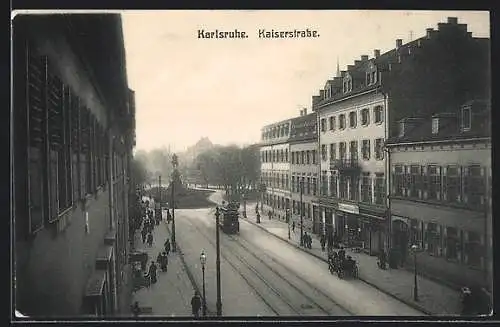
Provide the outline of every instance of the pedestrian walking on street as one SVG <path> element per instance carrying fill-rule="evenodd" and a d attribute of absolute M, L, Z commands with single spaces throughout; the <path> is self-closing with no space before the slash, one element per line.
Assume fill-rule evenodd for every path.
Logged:
<path fill-rule="evenodd" d="M 138 301 L 135 301 L 131 308 L 132 314 L 133 312 L 134 317 L 138 317 L 140 313 L 140 309 Z"/>
<path fill-rule="evenodd" d="M 148 276 L 151 284 L 155 284 L 157 281 L 157 267 L 154 261 L 152 261 L 149 268 Z"/>
<path fill-rule="evenodd" d="M 292 224 L 292 232 L 295 232 L 295 221 L 293 221 Z"/>
<path fill-rule="evenodd" d="M 147 232 L 144 226 L 141 231 L 142 236 L 142 240 L 143 244 L 146 243 Z"/>
<path fill-rule="evenodd" d="M 201 302 L 201 298 L 197 290 L 191 300 L 192 312 L 193 316 L 197 318 L 199 317 L 199 312 L 202 304 Z"/>
<path fill-rule="evenodd" d="M 171 249 L 170 239 L 169 241 L 168 237 L 164 244 L 165 251 L 167 255 L 168 255 Z"/>
<path fill-rule="evenodd" d="M 323 253 L 325 250 L 326 239 L 324 234 L 322 234 L 321 237 L 320 242 Z"/>
<path fill-rule="evenodd" d="M 150 247 L 152 247 L 153 241 L 153 236 L 151 232 L 147 235 L 147 240 L 149 248 Z"/>

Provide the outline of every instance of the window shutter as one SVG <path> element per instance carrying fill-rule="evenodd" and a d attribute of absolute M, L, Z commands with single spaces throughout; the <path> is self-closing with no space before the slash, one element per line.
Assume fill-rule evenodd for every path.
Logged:
<path fill-rule="evenodd" d="M 44 156 L 45 124 L 45 107 L 44 103 L 45 99 L 45 72 L 44 59 L 33 55 L 28 44 L 26 57 L 27 93 L 26 97 L 27 123 L 27 128 L 29 136 L 28 169 L 28 225 L 29 233 L 33 234 L 40 230 L 43 226 L 46 212 L 44 211 L 46 194 L 44 186 L 44 175 L 46 172 L 44 161 Z"/>
<path fill-rule="evenodd" d="M 50 198 L 49 196 L 50 201 L 49 212 L 50 212 L 49 217 L 49 222 L 53 222 L 58 219 L 59 207 L 58 179 L 58 152 L 54 150 L 50 150 L 49 181 L 49 192 Z"/>
<path fill-rule="evenodd" d="M 480 169 L 480 173 L 482 181 L 482 187 L 483 189 L 481 193 L 481 205 L 484 205 L 486 200 L 485 196 L 488 194 L 488 190 L 487 188 L 488 182 L 487 184 L 487 179 L 484 166 L 483 165 Z"/>
<path fill-rule="evenodd" d="M 43 227 L 44 217 L 45 214 L 44 209 L 44 202 L 43 173 L 41 162 L 42 162 L 42 153 L 40 149 L 35 147 L 30 147 L 28 155 L 29 159 L 28 172 L 28 195 L 29 217 L 29 230 L 30 234 L 35 233 Z"/>

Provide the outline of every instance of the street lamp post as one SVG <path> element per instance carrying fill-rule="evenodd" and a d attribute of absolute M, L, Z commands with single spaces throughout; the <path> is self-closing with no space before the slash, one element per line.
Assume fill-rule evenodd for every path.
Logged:
<path fill-rule="evenodd" d="M 414 289 L 413 293 L 414 297 L 414 301 L 418 302 L 419 301 L 418 294 L 417 274 L 417 254 L 418 246 L 414 244 L 411 248 L 413 250 L 414 258 Z"/>
<path fill-rule="evenodd" d="M 202 273 L 203 285 L 202 289 L 203 295 L 203 316 L 206 317 L 206 302 L 205 283 L 205 266 L 207 258 L 205 253 L 203 249 L 200 255 L 200 260 L 202 267 Z"/>
<path fill-rule="evenodd" d="M 178 159 L 175 153 L 172 155 L 173 175 L 171 187 L 172 207 L 172 252 L 176 252 L 176 238 L 175 219 L 175 196 L 174 189 L 176 173 L 178 163 Z"/>
<path fill-rule="evenodd" d="M 215 211 L 216 221 L 216 264 L 217 286 L 217 300 L 216 304 L 217 310 L 217 316 L 221 317 L 222 313 L 221 290 L 220 275 L 220 248 L 219 227 L 219 220 L 220 214 L 219 209 L 220 208 L 216 207 L 216 213 Z"/>
<path fill-rule="evenodd" d="M 242 194 L 244 207 L 243 210 L 243 217 L 246 218 L 247 218 L 246 205 L 246 197 L 244 193 Z"/>
<path fill-rule="evenodd" d="M 287 219 L 288 227 L 288 239 L 291 239 L 290 224 L 290 210 L 288 207 L 286 210 Z"/>
<path fill-rule="evenodd" d="M 301 223 L 300 230 L 300 245 L 302 246 L 304 245 L 303 238 L 303 190 L 304 184 L 303 186 L 303 181 L 301 178 L 300 183 L 300 219 Z"/>

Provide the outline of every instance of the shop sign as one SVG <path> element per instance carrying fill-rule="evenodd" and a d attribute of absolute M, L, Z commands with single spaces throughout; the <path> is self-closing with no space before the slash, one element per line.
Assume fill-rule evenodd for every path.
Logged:
<path fill-rule="evenodd" d="M 341 211 L 347 212 L 348 213 L 359 214 L 359 207 L 356 205 L 341 203 L 338 204 L 338 209 Z"/>

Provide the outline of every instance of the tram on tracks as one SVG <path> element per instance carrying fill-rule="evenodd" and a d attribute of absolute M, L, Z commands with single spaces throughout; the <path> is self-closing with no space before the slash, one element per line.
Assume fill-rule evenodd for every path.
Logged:
<path fill-rule="evenodd" d="M 240 202 L 229 202 L 228 204 L 219 207 L 219 215 L 220 213 L 219 222 L 219 226 L 224 233 L 229 234 L 234 234 L 239 233 L 239 212 Z"/>

